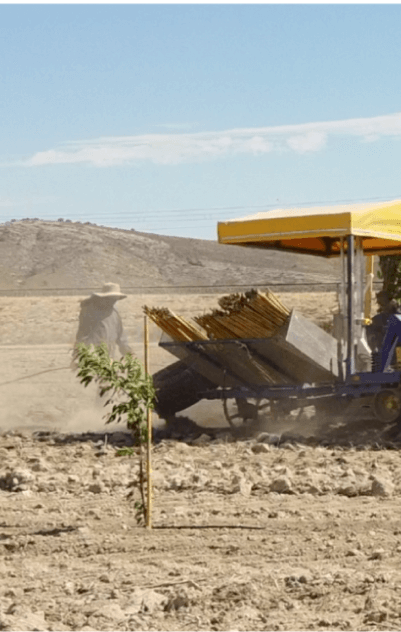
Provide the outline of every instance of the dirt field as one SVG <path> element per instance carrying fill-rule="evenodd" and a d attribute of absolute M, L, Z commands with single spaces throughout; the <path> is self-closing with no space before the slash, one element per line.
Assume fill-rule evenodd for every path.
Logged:
<path fill-rule="evenodd" d="M 226 433 L 213 440 L 205 436 L 192 441 L 161 441 L 155 445 L 153 456 L 154 486 L 153 531 L 136 526 L 130 483 L 136 476 L 136 458 L 116 457 L 116 449 L 131 439 L 122 427 L 105 431 L 93 392 L 83 390 L 67 367 L 77 324 L 78 298 L 2 298 L 0 340 L 3 361 L 1 365 L 0 475 L 0 630 L 399 630 L 401 626 L 401 530 L 400 525 L 401 467 L 397 443 L 378 444 L 377 428 L 357 419 L 349 428 L 324 431 L 324 419 L 305 427 L 303 437 L 291 431 L 275 440 L 272 433 L 235 441 Z M 187 316 L 210 307 L 214 297 L 166 296 L 130 297 L 121 303 L 121 312 L 129 334 L 142 358 L 142 304 L 169 306 Z M 282 300 L 318 322 L 328 320 L 335 307 L 335 294 L 285 295 Z M 216 404 L 202 403 L 189 412 L 192 419 L 205 426 L 223 425 L 223 416 Z M 151 330 L 151 368 L 152 372 L 175 359 L 157 347 L 157 331 Z"/>
<path fill-rule="evenodd" d="M 154 447 L 154 531 L 136 527 L 132 499 L 127 499 L 127 485 L 135 474 L 134 460 L 114 456 L 118 438 L 111 436 L 107 445 L 95 438 L 53 435 L 36 437 L 11 434 L 1 436 L 0 546 L 2 550 L 1 629 L 18 630 L 354 630 L 400 629 L 400 566 L 401 542 L 400 517 L 401 469 L 398 452 L 332 448 L 286 443 L 277 448 L 253 441 L 232 443 L 222 440 L 194 447 L 183 442 L 163 442 Z"/>

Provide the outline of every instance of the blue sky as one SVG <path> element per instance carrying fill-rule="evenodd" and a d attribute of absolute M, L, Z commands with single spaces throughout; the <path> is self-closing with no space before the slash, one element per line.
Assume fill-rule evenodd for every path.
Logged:
<path fill-rule="evenodd" d="M 27 5 L 0 5 L 0 221 L 30 217 L 45 219 L 63 218 L 163 234 L 216 240 L 217 221 L 275 208 L 401 198 L 401 47 L 399 41 L 401 5 L 194 4 L 158 5 Z"/>

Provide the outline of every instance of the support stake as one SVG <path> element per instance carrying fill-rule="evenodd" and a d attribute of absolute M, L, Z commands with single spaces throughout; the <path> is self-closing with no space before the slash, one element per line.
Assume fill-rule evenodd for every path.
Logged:
<path fill-rule="evenodd" d="M 150 408 L 147 408 L 147 499 L 146 522 L 146 526 L 148 529 L 152 529 L 152 479 L 151 475 L 152 473 L 151 464 L 152 426 L 152 412 Z M 149 341 L 148 318 L 145 313 L 144 320 L 144 366 L 146 375 L 149 375 Z"/>

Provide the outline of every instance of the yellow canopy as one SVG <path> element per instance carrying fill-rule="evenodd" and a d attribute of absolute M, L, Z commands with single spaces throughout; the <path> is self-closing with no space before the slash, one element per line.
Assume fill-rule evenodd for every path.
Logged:
<path fill-rule="evenodd" d="M 352 235 L 360 237 L 365 255 L 386 254 L 401 254 L 401 200 L 394 201 L 369 204 L 355 204 L 342 206 L 299 209 L 279 209 L 218 223 L 218 239 L 220 243 L 263 248 L 269 248 L 330 257 L 340 255 L 340 239 Z"/>

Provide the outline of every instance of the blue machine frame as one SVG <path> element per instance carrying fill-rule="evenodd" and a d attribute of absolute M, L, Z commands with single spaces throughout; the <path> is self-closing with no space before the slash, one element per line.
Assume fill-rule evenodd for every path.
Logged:
<path fill-rule="evenodd" d="M 276 402 L 286 402 L 293 408 L 312 404 L 316 404 L 321 399 L 333 398 L 345 402 L 355 399 L 375 396 L 381 392 L 387 395 L 393 391 L 399 402 L 397 415 L 401 413 L 401 372 L 392 366 L 396 348 L 401 340 L 401 315 L 394 314 L 389 316 L 385 335 L 376 361 L 372 363 L 372 370 L 368 372 L 357 372 L 355 368 L 356 343 L 355 343 L 356 307 L 354 303 L 355 278 L 354 273 L 356 243 L 353 235 L 346 236 L 347 243 L 346 288 L 347 304 L 346 317 L 347 323 L 346 340 L 347 352 L 345 360 L 345 370 L 336 381 L 295 384 L 276 384 L 272 386 L 259 383 L 242 386 L 240 379 L 235 385 L 214 387 L 198 394 L 203 398 L 209 400 L 226 400 L 230 399 L 241 400 L 253 399 L 260 400 L 264 399 Z M 217 343 L 224 344 L 242 343 L 246 345 L 257 340 L 211 340 L 188 342 L 160 342 L 161 346 L 166 348 L 190 366 L 194 357 L 207 356 L 207 348 Z M 219 367 L 228 377 L 229 369 L 224 366 L 224 357 Z M 181 355 L 177 352 L 177 348 L 183 350 Z M 344 245 L 342 240 L 342 250 Z"/>
<path fill-rule="evenodd" d="M 317 385 L 280 385 L 272 387 L 258 386 L 215 389 L 203 393 L 204 399 L 243 399 L 254 398 L 258 399 L 287 400 L 295 399 L 310 400 L 311 404 L 320 398 L 326 397 L 345 398 L 360 398 L 377 394 L 384 388 L 399 388 L 401 380 L 401 371 L 392 370 L 391 365 L 398 342 L 401 338 L 401 316 L 395 314 L 389 316 L 386 332 L 379 355 L 378 367 L 370 372 L 355 372 L 354 318 L 353 288 L 354 274 L 354 249 L 355 245 L 353 235 L 348 235 L 347 240 L 347 321 L 348 327 L 347 338 L 346 379 L 334 383 Z"/>

